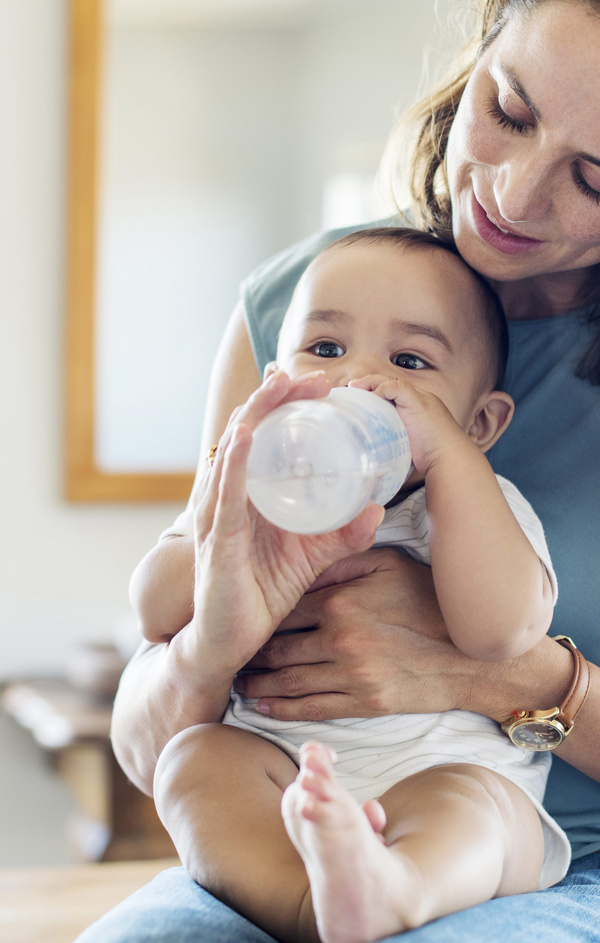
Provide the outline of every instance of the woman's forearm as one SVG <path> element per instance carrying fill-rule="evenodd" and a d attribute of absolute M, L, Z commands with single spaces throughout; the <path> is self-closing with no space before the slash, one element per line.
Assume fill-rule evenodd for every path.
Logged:
<path fill-rule="evenodd" d="M 499 722 L 509 719 L 514 710 L 548 710 L 560 705 L 569 689 L 573 674 L 573 659 L 571 653 L 547 635 L 534 649 L 517 659 L 502 663 L 476 663 L 467 698 L 459 705 L 463 708 L 486 714 Z M 569 735 L 555 754 L 592 778 L 600 781 L 600 749 L 598 731 L 600 727 L 600 669 L 590 663 L 591 680 L 588 696 Z"/>
<path fill-rule="evenodd" d="M 114 704 L 112 727 L 112 741 L 115 754 L 120 764 L 133 783 L 146 794 L 151 795 L 154 773 L 158 757 L 169 740 L 179 732 L 194 724 L 220 721 L 226 709 L 230 692 L 231 678 L 218 678 L 192 669 L 180 643 L 185 639 L 183 633 L 169 644 L 150 645 L 144 642 L 124 672 Z"/>
<path fill-rule="evenodd" d="M 462 709 L 486 715 L 500 723 L 508 719 L 515 709 L 549 709 L 560 705 L 571 684 L 574 663 L 570 652 L 546 635 L 533 649 L 513 660 L 498 662 L 475 661 L 457 650 L 449 641 L 437 603 L 430 568 L 391 548 L 379 548 L 345 562 L 339 573 L 344 581 L 305 595 L 285 624 L 286 630 L 314 627 L 313 631 L 278 635 L 265 645 L 251 664 L 255 672 L 238 677 L 235 688 L 248 697 L 261 699 L 261 708 L 275 718 L 287 721 L 379 716 L 384 714 L 433 712 Z M 569 736 L 558 752 L 561 757 L 591 777 L 600 780 L 600 750 L 597 737 L 600 726 L 600 669 L 591 665 L 592 680 L 588 697 Z"/>
<path fill-rule="evenodd" d="M 593 779 L 600 781 L 600 745 L 599 741 L 600 719 L 600 668 L 588 662 L 590 669 L 590 688 L 584 705 L 578 714 L 570 734 L 556 751 L 556 755 Z"/>

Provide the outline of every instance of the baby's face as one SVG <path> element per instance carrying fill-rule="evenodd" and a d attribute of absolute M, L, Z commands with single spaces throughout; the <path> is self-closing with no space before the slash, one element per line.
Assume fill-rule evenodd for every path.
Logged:
<path fill-rule="evenodd" d="M 403 247 L 359 242 L 329 250 L 314 261 L 301 279 L 285 319 L 278 346 L 277 365 L 295 378 L 317 369 L 324 370 L 333 388 L 374 373 L 393 378 L 399 376 L 438 396 L 464 430 L 470 426 L 479 395 L 484 387 L 489 359 L 478 311 L 479 298 L 471 273 L 449 252 L 433 247 Z"/>

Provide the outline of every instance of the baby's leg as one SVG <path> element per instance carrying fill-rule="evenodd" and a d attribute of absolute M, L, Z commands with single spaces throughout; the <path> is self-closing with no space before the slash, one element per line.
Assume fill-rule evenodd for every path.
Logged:
<path fill-rule="evenodd" d="M 372 805 L 363 811 L 335 777 L 328 751 L 316 743 L 303 748 L 299 776 L 285 792 L 282 809 L 286 827 L 307 868 L 319 934 L 324 943 L 363 943 L 419 926 L 447 913 L 475 905 L 493 897 L 537 889 L 544 853 L 542 828 L 536 810 L 523 792 L 510 781 L 488 770 L 467 764 L 433 768 L 403 780 L 380 798 L 387 821 L 383 844 L 372 828 L 376 814 Z"/>
<path fill-rule="evenodd" d="M 299 772 L 292 760 L 274 745 L 247 732 L 228 725 L 206 724 L 187 729 L 172 740 L 161 754 L 155 777 L 154 797 L 159 814 L 172 839 L 184 865 L 194 879 L 217 897 L 276 937 L 288 941 L 317 939 L 306 869 L 286 833 L 281 816 L 282 793 Z"/>

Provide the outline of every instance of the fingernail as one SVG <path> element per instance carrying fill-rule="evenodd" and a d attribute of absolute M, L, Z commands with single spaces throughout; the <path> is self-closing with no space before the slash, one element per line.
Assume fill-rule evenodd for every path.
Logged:
<path fill-rule="evenodd" d="M 279 369 L 274 372 L 270 374 L 268 378 L 263 382 L 263 387 L 269 386 L 276 382 L 283 372 Z"/>
<path fill-rule="evenodd" d="M 271 716 L 271 709 L 269 705 L 265 703 L 259 701 L 257 704 L 257 711 L 265 716 Z"/>
<path fill-rule="evenodd" d="M 318 370 L 302 375 L 297 381 L 298 384 L 307 384 L 321 377 L 325 376 L 325 370 Z"/>

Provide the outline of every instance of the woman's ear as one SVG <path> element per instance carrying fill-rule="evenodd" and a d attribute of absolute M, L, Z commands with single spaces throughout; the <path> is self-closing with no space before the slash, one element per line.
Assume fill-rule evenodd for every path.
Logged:
<path fill-rule="evenodd" d="M 476 414 L 468 430 L 468 435 L 483 452 L 487 452 L 495 443 L 507 428 L 512 420 L 515 408 L 513 399 L 510 395 L 502 391 L 493 391 L 485 395 L 483 402 L 479 402 Z"/>
<path fill-rule="evenodd" d="M 276 372 L 278 368 L 276 361 L 270 361 L 265 367 L 263 373 L 263 382 Z"/>

